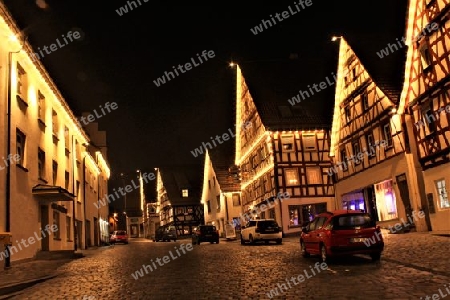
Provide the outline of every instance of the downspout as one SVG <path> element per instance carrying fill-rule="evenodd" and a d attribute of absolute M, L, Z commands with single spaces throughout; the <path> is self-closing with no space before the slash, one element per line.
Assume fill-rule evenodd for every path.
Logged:
<path fill-rule="evenodd" d="M 77 200 L 74 199 L 72 202 L 73 216 L 73 225 L 72 223 L 74 237 L 73 242 L 74 240 L 74 251 L 77 251 L 77 237 L 76 218 L 76 204 Z M 76 160 L 75 162 L 76 154 L 76 150 L 77 150 L 74 144 L 74 135 L 72 135 L 72 165 L 73 163 L 72 178 L 73 183 L 72 186 L 72 194 L 76 195 L 75 194 L 75 169 Z M 76 194 L 77 198 L 80 196 Z"/>
<path fill-rule="evenodd" d="M 84 235 L 85 243 L 85 249 L 87 249 L 88 248 L 87 243 L 87 239 L 86 220 L 86 179 L 86 154 L 83 158 L 83 206 L 84 218 L 83 222 L 85 223 L 84 229 L 85 233 Z"/>
<path fill-rule="evenodd" d="M 276 160 L 275 149 L 275 145 L 273 137 L 271 137 L 272 149 L 272 153 L 274 161 L 274 181 L 276 193 L 276 199 L 277 199 L 280 191 L 279 190 L 279 185 L 277 171 L 278 173 L 278 165 Z M 285 235 L 283 225 L 282 203 L 282 201 L 280 198 L 279 200 L 280 213 L 282 232 L 282 236 L 285 237 Z"/>

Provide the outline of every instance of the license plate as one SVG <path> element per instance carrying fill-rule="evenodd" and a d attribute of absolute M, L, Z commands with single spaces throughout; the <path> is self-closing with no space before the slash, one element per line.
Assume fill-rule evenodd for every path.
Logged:
<path fill-rule="evenodd" d="M 266 232 L 274 232 L 274 230 L 272 229 L 267 229 Z"/>
<path fill-rule="evenodd" d="M 211 235 L 213 234 L 207 234 L 204 236 L 209 237 L 213 236 Z"/>
<path fill-rule="evenodd" d="M 364 242 L 368 239 L 366 238 L 352 238 L 351 237 L 350 242 L 355 243 L 359 243 Z"/>

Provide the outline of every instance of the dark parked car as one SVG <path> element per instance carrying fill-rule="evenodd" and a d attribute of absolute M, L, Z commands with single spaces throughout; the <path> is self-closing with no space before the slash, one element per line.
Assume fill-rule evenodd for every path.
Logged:
<path fill-rule="evenodd" d="M 320 214 L 302 230 L 300 241 L 301 254 L 306 258 L 311 254 L 319 255 L 324 263 L 329 257 L 358 254 L 363 254 L 370 255 L 373 261 L 379 260 L 384 247 L 384 240 L 379 227 L 369 214 L 360 211 L 352 210 L 339 210 L 332 212 L 325 212 Z"/>
<path fill-rule="evenodd" d="M 219 233 L 215 226 L 213 225 L 201 225 L 194 229 L 194 232 L 192 236 L 192 244 L 196 244 L 200 245 L 201 242 L 207 242 L 219 244 Z"/>
<path fill-rule="evenodd" d="M 169 226 L 167 227 L 159 227 L 156 231 L 155 235 L 154 242 L 163 241 L 163 242 L 168 241 L 172 241 L 170 240 L 176 241 L 177 239 L 177 235 L 176 230 L 174 226 Z"/>
<path fill-rule="evenodd" d="M 118 231 L 114 231 L 110 238 L 110 242 L 111 244 L 120 243 L 128 244 L 128 236 L 126 232 L 127 231 L 120 230 Z"/>

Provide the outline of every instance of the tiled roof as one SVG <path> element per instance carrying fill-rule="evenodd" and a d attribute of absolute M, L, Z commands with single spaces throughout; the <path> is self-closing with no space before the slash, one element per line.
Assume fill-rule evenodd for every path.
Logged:
<path fill-rule="evenodd" d="M 234 139 L 218 147 L 211 150 L 208 150 L 216 176 L 222 191 L 227 192 L 240 191 L 240 180 L 235 176 L 229 172 L 229 168 L 234 165 L 234 152 L 235 146 Z"/>
<path fill-rule="evenodd" d="M 331 125 L 331 108 L 333 105 L 335 88 L 334 83 L 319 92 L 311 93 L 309 97 L 294 105 L 289 104 L 289 99 L 298 95 L 300 90 L 304 91 L 308 91 L 308 85 L 317 84 L 326 79 L 321 72 L 315 72 L 314 67 L 315 63 L 310 61 L 307 62 L 298 60 L 287 60 L 283 61 L 248 63 L 244 63 L 240 64 L 243 75 L 263 123 L 269 130 L 287 130 L 316 129 L 329 128 Z M 328 78 L 333 81 L 331 72 Z"/>

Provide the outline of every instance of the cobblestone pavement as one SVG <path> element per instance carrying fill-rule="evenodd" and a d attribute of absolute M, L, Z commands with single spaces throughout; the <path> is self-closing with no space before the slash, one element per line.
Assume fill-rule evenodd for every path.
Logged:
<path fill-rule="evenodd" d="M 63 265 L 57 271 L 57 277 L 24 290 L 22 294 L 11 299 L 214 299 L 269 299 L 267 293 L 278 286 L 286 286 L 274 299 L 418 299 L 440 293 L 447 294 L 445 287 L 450 291 L 450 238 L 420 233 L 407 233 L 409 234 L 386 235 L 386 250 L 380 263 L 373 263 L 364 256 L 336 260 L 328 264 L 328 270 L 315 269 L 315 277 L 310 269 L 319 261 L 317 257 L 301 258 L 297 237 L 284 238 L 282 245 L 271 244 L 267 245 L 243 246 L 237 241 L 221 241 L 219 245 L 206 243 L 193 246 L 193 250 L 182 253 L 181 244 L 188 244 L 191 240 L 155 243 L 145 240 L 132 240 L 129 245 L 120 245 L 90 254 L 85 257 Z M 144 264 L 157 267 L 136 280 L 131 276 Z M 305 273 L 305 280 L 301 283 L 290 281 L 291 288 L 285 280 Z M 157 258 L 162 258 L 169 255 L 169 262 L 160 261 L 162 267 L 155 262 Z M 170 250 L 174 258 L 170 258 Z"/>

